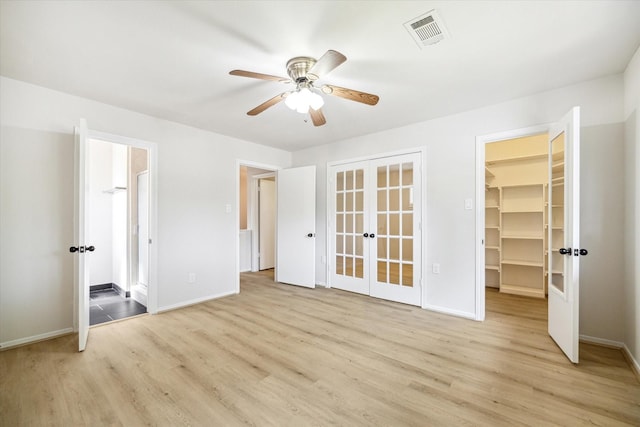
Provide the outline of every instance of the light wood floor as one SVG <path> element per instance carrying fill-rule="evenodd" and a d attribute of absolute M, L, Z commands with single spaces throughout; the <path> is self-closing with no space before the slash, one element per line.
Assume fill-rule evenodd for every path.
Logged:
<path fill-rule="evenodd" d="M 619 351 L 581 344 L 581 362 L 577 367 L 568 362 L 546 333 L 545 301 L 488 292 L 486 322 L 476 322 L 438 314 L 417 308 L 330 289 L 309 289 L 271 283 L 268 274 L 243 274 L 241 294 L 154 316 L 144 316 L 91 329 L 87 351 L 76 354 L 77 337 L 70 336 L 0 352 L 0 426 L 44 425 L 75 426 L 127 425 L 192 426 L 318 426 L 337 425 L 355 426 L 558 425 L 640 425 L 640 386 Z"/>

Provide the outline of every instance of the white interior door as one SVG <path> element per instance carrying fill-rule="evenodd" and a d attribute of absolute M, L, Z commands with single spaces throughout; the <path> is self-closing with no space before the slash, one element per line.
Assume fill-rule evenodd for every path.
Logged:
<path fill-rule="evenodd" d="M 421 182 L 420 153 L 414 153 L 333 166 L 329 171 L 329 235 L 331 287 L 414 305 L 421 305 Z"/>
<path fill-rule="evenodd" d="M 89 309 L 89 282 L 87 252 L 87 243 L 89 236 L 89 212 L 88 203 L 89 199 L 88 186 L 89 169 L 88 144 L 87 136 L 88 132 L 86 120 L 80 119 L 80 125 L 75 130 L 75 220 L 75 245 L 70 249 L 74 253 L 76 308 L 77 329 L 79 334 L 79 351 L 84 351 L 87 344 L 90 320 Z"/>
<path fill-rule="evenodd" d="M 138 234 L 138 283 L 144 286 L 148 286 L 149 258 L 149 176 L 148 171 L 137 174 L 137 212 Z"/>
<path fill-rule="evenodd" d="M 548 267 L 548 329 L 550 335 L 570 360 L 574 363 L 579 363 L 579 268 L 580 255 L 586 255 L 586 251 L 580 248 L 579 236 L 580 226 L 579 216 L 580 208 L 579 192 L 580 176 L 580 114 L 579 107 L 574 107 L 564 118 L 553 126 L 549 133 L 550 173 L 550 189 L 548 193 L 549 246 Z"/>
<path fill-rule="evenodd" d="M 259 270 L 271 269 L 275 267 L 275 250 L 276 244 L 275 238 L 276 210 L 276 184 L 274 179 L 259 179 Z"/>
<path fill-rule="evenodd" d="M 330 169 L 329 190 L 333 196 L 329 199 L 330 209 L 329 225 L 330 235 L 329 243 L 332 255 L 330 259 L 331 269 L 331 286 L 335 288 L 369 295 L 369 233 L 374 230 L 369 228 L 369 195 L 366 184 L 368 177 L 368 161 L 335 166 Z"/>
<path fill-rule="evenodd" d="M 421 305 L 421 188 L 420 153 L 409 154 L 373 160 L 370 163 L 371 176 L 370 185 L 373 197 L 372 206 L 374 214 L 370 216 L 371 229 L 375 231 L 375 237 L 370 234 L 371 273 L 370 290 L 371 296 L 413 305 Z"/>
<path fill-rule="evenodd" d="M 277 228 L 276 280 L 285 283 L 308 287 L 315 287 L 315 207 L 316 187 L 315 183 L 316 171 L 315 165 L 297 168 L 278 170 L 277 175 Z"/>

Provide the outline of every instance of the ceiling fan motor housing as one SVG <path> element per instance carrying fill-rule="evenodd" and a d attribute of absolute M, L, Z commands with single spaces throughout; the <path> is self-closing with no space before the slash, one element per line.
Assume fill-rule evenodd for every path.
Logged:
<path fill-rule="evenodd" d="M 298 83 L 310 80 L 307 76 L 308 71 L 315 65 L 316 61 L 314 58 L 308 57 L 296 57 L 291 59 L 287 63 L 287 71 L 290 78 L 297 83 Z"/>

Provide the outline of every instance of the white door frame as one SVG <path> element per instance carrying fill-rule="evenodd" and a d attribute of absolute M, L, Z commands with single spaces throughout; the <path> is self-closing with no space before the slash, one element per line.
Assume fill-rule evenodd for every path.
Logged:
<path fill-rule="evenodd" d="M 549 132 L 552 124 L 545 124 L 524 128 L 516 129 L 484 135 L 476 136 L 476 281 L 475 304 L 475 321 L 484 321 L 485 317 L 485 204 L 485 150 L 486 144 L 501 141 L 518 138 L 536 135 Z"/>
<path fill-rule="evenodd" d="M 149 262 L 147 306 L 147 311 L 152 314 L 156 314 L 158 310 L 158 276 L 157 271 L 158 261 L 158 250 L 156 241 L 158 233 L 157 215 L 158 199 L 158 147 L 156 143 L 128 137 L 96 131 L 89 129 L 87 139 L 94 139 L 106 142 L 119 144 L 147 150 L 149 157 L 149 238 L 151 242 L 149 246 Z"/>
<path fill-rule="evenodd" d="M 421 194 L 422 205 L 420 222 L 421 226 L 421 262 L 420 270 L 423 276 L 420 280 L 421 292 L 421 308 L 428 308 L 428 303 L 426 295 L 427 281 L 425 268 L 425 261 L 427 258 L 427 212 L 427 198 L 426 147 L 418 147 L 416 148 L 400 150 L 389 152 L 377 153 L 359 157 L 335 161 L 327 162 L 326 167 L 326 200 L 325 204 L 326 208 L 325 231 L 325 267 L 326 287 L 331 288 L 331 250 L 329 243 L 331 240 L 330 231 L 330 220 L 333 214 L 330 210 L 332 204 L 331 197 L 335 197 L 328 191 L 331 187 L 329 169 L 334 166 L 395 156 L 416 153 L 420 154 L 422 185 Z"/>
<path fill-rule="evenodd" d="M 239 215 L 240 207 L 240 170 L 241 166 L 262 169 L 269 172 L 251 177 L 251 184 L 248 183 L 247 196 L 251 201 L 247 207 L 248 227 L 252 228 L 252 248 L 256 248 L 257 237 L 255 231 L 257 224 L 257 200 L 258 196 L 257 191 L 257 178 L 261 177 L 274 176 L 276 171 L 282 169 L 282 167 L 248 160 L 236 159 L 235 176 L 235 213 L 236 211 L 234 228 L 236 231 L 236 255 L 235 272 L 234 276 L 236 280 L 235 289 L 235 293 L 240 293 L 240 237 L 239 233 L 240 221 Z M 252 272 L 256 264 L 253 253 L 252 252 Z"/>

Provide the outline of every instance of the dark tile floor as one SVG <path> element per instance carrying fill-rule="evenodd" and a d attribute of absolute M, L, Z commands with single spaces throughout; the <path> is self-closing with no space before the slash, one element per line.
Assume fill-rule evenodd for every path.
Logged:
<path fill-rule="evenodd" d="M 94 325 L 141 314 L 147 312 L 146 307 L 131 298 L 125 298 L 120 295 L 113 289 L 104 289 L 90 292 L 90 325 Z"/>

